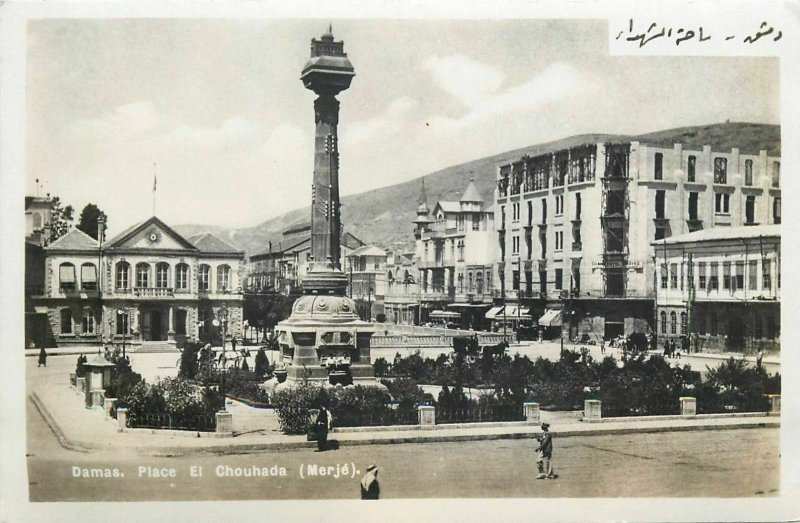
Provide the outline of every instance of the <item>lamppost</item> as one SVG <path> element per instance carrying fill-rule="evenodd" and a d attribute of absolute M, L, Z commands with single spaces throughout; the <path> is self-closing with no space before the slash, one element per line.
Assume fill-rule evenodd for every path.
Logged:
<path fill-rule="evenodd" d="M 228 317 L 228 310 L 224 302 L 217 312 L 217 317 L 212 322 L 212 324 L 222 329 L 222 348 L 220 360 L 222 364 L 220 371 L 220 392 L 222 403 L 221 411 L 226 411 L 226 400 L 225 383 L 227 371 L 227 365 L 225 353 L 225 349 L 226 333 Z"/>
<path fill-rule="evenodd" d="M 124 321 L 125 324 L 122 330 L 122 352 L 123 360 L 126 356 L 126 341 L 127 333 L 129 329 L 129 308 L 122 308 L 117 310 L 118 321 Z"/>

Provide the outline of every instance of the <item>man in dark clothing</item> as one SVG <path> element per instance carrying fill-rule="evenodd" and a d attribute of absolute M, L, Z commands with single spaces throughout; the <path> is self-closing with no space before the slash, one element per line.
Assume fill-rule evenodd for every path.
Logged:
<path fill-rule="evenodd" d="M 375 500 L 379 499 L 380 489 L 377 477 L 378 471 L 376 465 L 370 465 L 361 481 L 360 487 L 362 500 Z"/>
<path fill-rule="evenodd" d="M 39 354 L 38 359 L 38 365 L 36 366 L 42 366 L 46 367 L 46 363 L 47 355 L 46 351 L 44 347 L 42 347 Z"/>
<path fill-rule="evenodd" d="M 542 434 L 536 438 L 539 442 L 539 447 L 535 450 L 538 452 L 537 465 L 539 473 L 536 479 L 555 479 L 556 475 L 554 473 L 552 463 L 552 452 L 553 448 L 552 439 L 552 435 L 549 431 L 549 423 L 541 423 Z"/>
<path fill-rule="evenodd" d="M 318 451 L 324 451 L 327 447 L 327 437 L 330 420 L 329 413 L 325 406 L 321 405 L 315 424 L 318 447 Z"/>

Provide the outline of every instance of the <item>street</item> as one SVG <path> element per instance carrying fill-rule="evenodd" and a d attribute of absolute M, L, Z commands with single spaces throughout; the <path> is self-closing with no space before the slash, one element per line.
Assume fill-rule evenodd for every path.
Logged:
<path fill-rule="evenodd" d="M 370 463 L 379 465 L 382 498 L 509 497 L 732 497 L 776 495 L 779 488 L 779 429 L 756 429 L 558 438 L 558 426 L 551 427 L 555 433 L 554 464 L 559 479 L 535 481 L 535 440 L 508 440 L 342 447 L 338 450 L 319 453 L 307 450 L 217 456 L 208 454 L 174 457 L 145 457 L 130 453 L 93 452 L 87 453 L 64 450 L 30 401 L 27 408 L 28 468 L 31 501 L 85 501 L 313 499 L 358 499 L 360 475 Z M 82 474 L 113 474 L 116 467 L 119 478 L 82 478 Z M 191 467 L 202 467 L 202 477 L 190 477 Z M 262 477 L 243 477 L 255 465 Z M 309 465 L 317 465 L 317 476 L 309 478 Z M 215 469 L 221 466 L 230 477 L 218 477 Z M 330 467 L 331 475 L 321 476 L 322 467 Z M 358 472 L 352 477 L 353 463 Z M 302 464 L 305 480 L 300 477 Z M 348 476 L 343 476 L 346 463 Z"/>

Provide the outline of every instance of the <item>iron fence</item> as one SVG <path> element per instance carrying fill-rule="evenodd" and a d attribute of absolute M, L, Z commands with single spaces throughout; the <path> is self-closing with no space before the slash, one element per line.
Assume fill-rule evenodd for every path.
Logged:
<path fill-rule="evenodd" d="M 135 414 L 129 414 L 127 421 L 127 427 L 132 428 L 167 429 L 176 430 L 204 431 L 216 431 L 216 418 L 215 414 L 207 414 L 189 415 L 185 416 L 167 413 L 155 413 Z"/>
<path fill-rule="evenodd" d="M 521 421 L 525 420 L 524 412 L 521 406 L 511 405 L 475 405 L 470 406 L 451 408 L 437 408 L 436 415 L 436 424 L 461 423 L 484 422 L 507 421 Z"/>

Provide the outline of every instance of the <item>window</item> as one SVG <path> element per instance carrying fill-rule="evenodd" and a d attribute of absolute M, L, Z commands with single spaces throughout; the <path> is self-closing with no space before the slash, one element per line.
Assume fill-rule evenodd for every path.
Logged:
<path fill-rule="evenodd" d="M 699 288 L 704 289 L 706 288 L 707 275 L 706 274 L 706 262 L 699 262 L 698 267 L 698 282 Z"/>
<path fill-rule="evenodd" d="M 520 207 L 519 203 L 514 203 L 512 206 L 512 217 L 514 222 L 518 222 L 520 215 Z"/>
<path fill-rule="evenodd" d="M 695 221 L 699 219 L 698 209 L 699 193 L 695 192 L 689 192 L 688 209 L 689 214 L 688 219 Z"/>
<path fill-rule="evenodd" d="M 580 285 L 581 281 L 580 276 L 580 270 L 579 266 L 574 266 L 572 272 L 572 276 L 573 292 L 579 294 L 580 292 Z"/>
<path fill-rule="evenodd" d="M 666 192 L 663 190 L 657 190 L 655 196 L 655 219 L 665 219 L 665 202 Z"/>
<path fill-rule="evenodd" d="M 136 288 L 145 288 L 149 287 L 150 281 L 150 266 L 145 263 L 141 263 L 136 265 Z"/>
<path fill-rule="evenodd" d="M 763 259 L 762 264 L 762 290 L 771 290 L 771 264 L 770 260 Z"/>
<path fill-rule="evenodd" d="M 661 278 L 660 279 L 660 286 L 663 290 L 668 288 L 668 265 L 665 263 L 661 264 L 660 273 Z"/>
<path fill-rule="evenodd" d="M 677 264 L 673 263 L 669 266 L 670 272 L 670 288 L 675 290 L 678 286 L 678 269 Z"/>
<path fill-rule="evenodd" d="M 464 246 L 465 248 L 464 240 L 458 240 L 457 244 L 458 254 L 458 261 L 464 261 Z"/>
<path fill-rule="evenodd" d="M 575 220 L 577 221 L 581 220 L 581 210 L 582 212 L 581 206 L 582 202 L 581 201 L 581 194 L 576 192 L 575 197 Z"/>
<path fill-rule="evenodd" d="M 76 288 L 75 268 L 73 264 L 69 263 L 62 263 L 59 267 L 59 287 L 62 292 L 69 291 L 74 291 Z"/>
<path fill-rule="evenodd" d="M 749 159 L 745 161 L 745 186 L 753 186 L 753 161 Z"/>
<path fill-rule="evenodd" d="M 546 198 L 542 198 L 542 218 L 541 223 L 546 225 L 547 221 L 547 203 Z"/>
<path fill-rule="evenodd" d="M 726 193 L 715 193 L 715 212 L 718 214 L 729 214 L 729 207 L 730 195 Z"/>
<path fill-rule="evenodd" d="M 82 321 L 82 334 L 95 334 L 95 318 L 94 311 L 90 309 L 86 309 L 83 314 Z"/>
<path fill-rule="evenodd" d="M 745 224 L 750 225 L 755 224 L 755 195 L 749 195 L 746 197 L 745 208 Z"/>
<path fill-rule="evenodd" d="M 710 273 L 708 289 L 711 290 L 719 290 L 718 271 L 718 262 L 710 262 Z"/>
<path fill-rule="evenodd" d="M 223 292 L 228 291 L 230 286 L 230 266 L 226 265 L 222 265 L 217 268 L 217 292 Z"/>
<path fill-rule="evenodd" d="M 500 230 L 504 230 L 506 227 L 505 228 L 506 222 L 506 218 L 505 207 L 504 205 L 500 207 L 501 223 L 501 225 Z"/>
<path fill-rule="evenodd" d="M 73 334 L 72 315 L 70 310 L 65 308 L 60 310 L 60 328 L 61 334 Z"/>
<path fill-rule="evenodd" d="M 115 315 L 116 317 L 116 334 L 121 335 L 126 335 L 130 333 L 129 328 L 129 317 L 127 311 L 123 310 L 121 315 L 118 311 Z"/>
<path fill-rule="evenodd" d="M 555 250 L 558 251 L 562 251 L 563 249 L 563 231 L 556 231 L 555 234 Z"/>
<path fill-rule="evenodd" d="M 688 156 L 687 179 L 688 182 L 695 182 L 696 176 L 696 156 L 692 155 Z"/>
<path fill-rule="evenodd" d="M 683 311 L 680 316 L 681 322 L 681 334 L 686 335 L 684 334 L 688 334 L 688 331 L 687 326 L 688 328 L 687 319 L 687 314 Z"/>
<path fill-rule="evenodd" d="M 175 334 L 182 335 L 187 334 L 186 327 L 187 311 L 184 309 L 177 309 L 175 312 Z"/>
<path fill-rule="evenodd" d="M 773 188 L 780 188 L 780 162 L 774 161 L 772 165 L 772 175 L 771 180 Z"/>
<path fill-rule="evenodd" d="M 723 290 L 731 290 L 731 262 L 726 261 L 722 263 L 723 271 Z"/>
<path fill-rule="evenodd" d="M 539 270 L 539 281 L 540 295 L 545 296 L 547 292 L 547 270 Z"/>
<path fill-rule="evenodd" d="M 757 290 L 758 264 L 757 260 L 749 260 L 748 263 L 748 286 L 749 290 Z"/>
<path fill-rule="evenodd" d="M 564 199 L 563 195 L 559 195 L 555 196 L 555 216 L 559 216 L 563 215 L 564 208 L 563 203 L 564 205 Z"/>
<path fill-rule="evenodd" d="M 519 254 L 519 237 L 517 236 L 513 236 L 512 239 L 512 254 L 516 255 Z"/>
<path fill-rule="evenodd" d="M 666 334 L 667 332 L 667 321 L 666 312 L 661 310 L 660 315 L 660 324 L 661 334 Z"/>
<path fill-rule="evenodd" d="M 184 263 L 180 263 L 176 266 L 175 283 L 175 288 L 178 290 L 189 290 L 189 266 Z"/>
<path fill-rule="evenodd" d="M 82 290 L 95 291 L 98 289 L 96 266 L 91 263 L 84 263 L 81 267 L 81 286 Z"/>
<path fill-rule="evenodd" d="M 734 268 L 735 269 L 733 282 L 734 286 L 734 290 L 744 289 L 744 261 L 736 261 Z"/>
<path fill-rule="evenodd" d="M 727 158 L 718 157 L 714 159 L 714 184 L 727 184 Z"/>
<path fill-rule="evenodd" d="M 512 289 L 518 291 L 520 287 L 520 274 L 518 270 L 514 270 L 513 272 L 512 270 Z"/>
<path fill-rule="evenodd" d="M 560 290 L 562 289 L 563 281 L 563 269 L 559 268 L 555 269 L 555 288 L 556 290 Z"/>
<path fill-rule="evenodd" d="M 119 290 L 124 290 L 130 288 L 130 264 L 126 262 L 119 262 L 116 266 L 116 273 L 115 288 Z"/>
<path fill-rule="evenodd" d="M 198 290 L 208 292 L 210 287 L 210 266 L 204 264 L 199 266 L 198 273 Z M 281 276 L 284 277 L 286 276 L 286 266 L 282 264 L 281 268 L 282 272 Z"/>
<path fill-rule="evenodd" d="M 476 231 L 480 230 L 482 218 L 480 214 L 473 214 L 472 219 L 472 231 Z"/>
<path fill-rule="evenodd" d="M 655 240 L 660 240 L 665 238 L 666 236 L 666 228 L 662 226 L 657 226 L 655 229 Z"/>
<path fill-rule="evenodd" d="M 161 288 L 167 288 L 169 285 L 169 264 L 162 262 L 156 265 L 156 287 Z"/>
<path fill-rule="evenodd" d="M 773 224 L 781 224 L 781 197 L 775 197 L 773 203 Z"/>
<path fill-rule="evenodd" d="M 533 213 L 533 202 L 529 200 L 527 203 L 527 223 L 529 226 L 532 225 Z"/>
<path fill-rule="evenodd" d="M 672 311 L 670 314 L 670 334 L 674 334 L 673 335 L 677 333 L 677 316 L 676 312 Z"/>
<path fill-rule="evenodd" d="M 654 180 L 663 180 L 663 153 L 656 153 L 654 161 Z"/>

